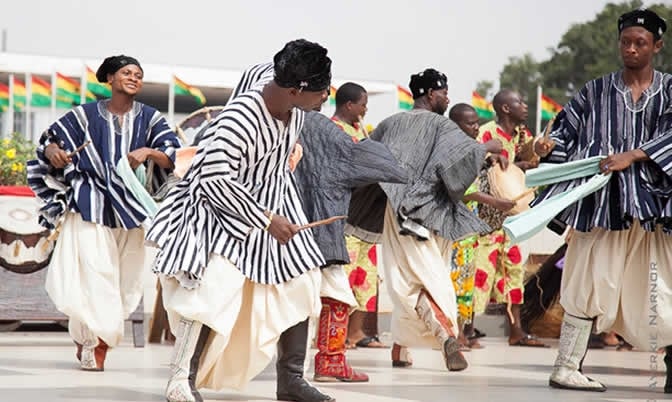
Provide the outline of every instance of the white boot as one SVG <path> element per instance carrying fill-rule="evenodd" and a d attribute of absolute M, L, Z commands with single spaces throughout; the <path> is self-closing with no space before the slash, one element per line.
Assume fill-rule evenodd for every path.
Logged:
<path fill-rule="evenodd" d="M 199 322 L 181 318 L 179 324 L 172 356 L 170 364 L 171 376 L 166 389 L 166 400 L 169 402 L 202 402 L 203 400 L 195 387 L 195 378 L 199 359 L 209 331 L 202 331 L 202 329 L 208 329 Z"/>
<path fill-rule="evenodd" d="M 554 388 L 601 392 L 606 391 L 606 386 L 584 375 L 581 371 L 581 365 L 586 353 L 593 322 L 591 319 L 582 319 L 565 313 L 563 319 L 559 344 L 558 355 L 551 375 L 549 381 L 549 385 Z"/>
<path fill-rule="evenodd" d="M 461 371 L 467 368 L 468 364 L 464 356 L 460 351 L 460 346 L 456 336 L 453 331 L 451 322 L 445 315 L 427 292 L 423 290 L 420 294 L 415 310 L 427 327 L 442 345 L 442 353 L 446 366 L 449 371 Z"/>

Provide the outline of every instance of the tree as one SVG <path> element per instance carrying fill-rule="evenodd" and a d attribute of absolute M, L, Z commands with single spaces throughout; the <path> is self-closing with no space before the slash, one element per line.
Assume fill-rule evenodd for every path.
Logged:
<path fill-rule="evenodd" d="M 563 36 L 556 47 L 549 49 L 550 55 L 549 59 L 538 63 L 528 54 L 521 57 L 511 57 L 500 73 L 500 84 L 502 88 L 510 88 L 518 90 L 526 98 L 530 111 L 529 127 L 534 127 L 536 107 L 536 84 L 542 85 L 544 94 L 551 97 L 559 103 L 564 104 L 588 81 L 617 70 L 622 67 L 618 46 L 618 34 L 617 23 L 618 17 L 624 13 L 643 6 L 641 0 L 630 0 L 617 4 L 609 3 L 593 20 L 583 23 L 573 24 Z M 655 69 L 665 72 L 672 72 L 672 46 L 665 46 L 654 60 Z M 672 21 L 672 5 L 655 4 L 648 7 L 668 21 Z M 671 45 L 672 28 L 666 34 Z"/>
<path fill-rule="evenodd" d="M 486 80 L 482 80 L 482 81 L 477 82 L 475 91 L 486 99 L 490 99 L 494 94 L 495 93 L 492 93 L 494 87 L 494 83 L 491 81 Z"/>

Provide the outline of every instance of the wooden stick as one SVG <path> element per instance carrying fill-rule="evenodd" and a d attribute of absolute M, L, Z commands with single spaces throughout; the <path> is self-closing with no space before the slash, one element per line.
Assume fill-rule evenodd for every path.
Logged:
<path fill-rule="evenodd" d="M 517 202 L 528 195 L 535 192 L 533 191 L 536 191 L 536 188 L 531 188 L 517 196 L 513 199 L 510 201 L 515 202 Z"/>
<path fill-rule="evenodd" d="M 80 152 L 87 146 L 91 143 L 91 140 L 87 140 L 86 142 L 70 153 L 69 152 L 68 157 L 71 157 L 76 154 Z"/>
<path fill-rule="evenodd" d="M 309 223 L 305 225 L 299 227 L 299 230 L 302 230 L 315 227 L 332 223 L 338 220 L 345 219 L 348 217 L 344 215 L 342 216 L 336 216 L 321 220 Z"/>

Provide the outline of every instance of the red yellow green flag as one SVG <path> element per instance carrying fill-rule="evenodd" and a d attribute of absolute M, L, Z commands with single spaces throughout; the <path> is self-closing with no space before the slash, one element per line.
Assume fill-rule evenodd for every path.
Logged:
<path fill-rule="evenodd" d="M 206 99 L 201 90 L 186 83 L 175 76 L 173 76 L 174 91 L 176 95 L 189 95 L 195 98 L 198 104 L 202 106 L 206 103 Z"/>
<path fill-rule="evenodd" d="M 13 89 L 13 97 L 15 108 L 21 108 L 25 107 L 26 101 L 26 88 L 24 82 L 14 78 Z"/>
<path fill-rule="evenodd" d="M 6 84 L 0 83 L 0 111 L 6 111 L 9 105 L 9 88 Z"/>
<path fill-rule="evenodd" d="M 112 93 L 110 85 L 107 83 L 100 83 L 97 79 L 94 71 L 87 66 L 86 67 L 86 84 L 87 90 L 96 95 L 103 97 L 110 98 Z"/>
<path fill-rule="evenodd" d="M 491 103 L 489 102 L 479 94 L 473 90 L 472 95 L 472 105 L 476 111 L 479 118 L 486 120 L 493 119 L 495 115 L 494 110 Z"/>
<path fill-rule="evenodd" d="M 337 88 L 332 85 L 330 87 L 329 100 L 329 104 L 333 106 L 335 106 L 336 102 L 336 96 Z"/>
<path fill-rule="evenodd" d="M 80 95 L 81 87 L 80 82 L 77 80 L 57 72 L 56 75 L 56 85 L 57 107 L 68 108 L 74 105 L 79 105 L 81 100 L 81 93 Z M 87 90 L 85 102 L 91 102 L 96 100 L 96 96 L 89 90 Z"/>
<path fill-rule="evenodd" d="M 8 109 L 9 105 L 9 86 L 3 83 L 0 83 L 0 111 L 4 112 Z M 17 94 L 15 89 L 15 95 L 14 100 L 15 98 L 14 109 L 19 112 L 25 105 L 25 85 L 23 88 L 24 93 L 23 103 L 19 104 L 16 103 L 16 99 L 21 100 L 21 96 Z M 15 86 L 17 80 L 15 78 Z"/>
<path fill-rule="evenodd" d="M 45 81 L 35 76 L 31 76 L 31 105 L 39 107 L 47 107 L 51 105 L 51 85 Z"/>
<path fill-rule="evenodd" d="M 412 110 L 414 103 L 412 95 L 408 90 L 398 85 L 397 88 L 398 108 L 405 110 Z"/>
<path fill-rule="evenodd" d="M 541 97 L 541 116 L 542 120 L 550 120 L 561 111 L 563 107 L 552 99 L 542 94 Z"/>
<path fill-rule="evenodd" d="M 9 99 L 9 88 L 6 84 L 2 83 L 0 83 L 0 100 L 4 100 L 8 101 Z"/>

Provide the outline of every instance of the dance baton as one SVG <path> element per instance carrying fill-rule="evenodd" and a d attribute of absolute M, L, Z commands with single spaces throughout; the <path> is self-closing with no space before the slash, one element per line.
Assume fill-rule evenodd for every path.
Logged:
<path fill-rule="evenodd" d="M 332 223 L 339 220 L 345 219 L 348 217 L 344 215 L 342 216 L 335 216 L 325 219 L 309 223 L 305 225 L 300 226 L 298 230 L 302 230 L 315 227 Z"/>
<path fill-rule="evenodd" d="M 515 198 L 510 201 L 515 202 L 517 202 L 524 198 L 530 194 L 533 194 L 536 190 L 536 188 L 531 188 L 515 197 Z"/>
<path fill-rule="evenodd" d="M 69 152 L 68 157 L 71 157 L 76 154 L 80 152 L 87 146 L 91 143 L 91 140 L 87 140 L 86 142 L 70 153 Z"/>

